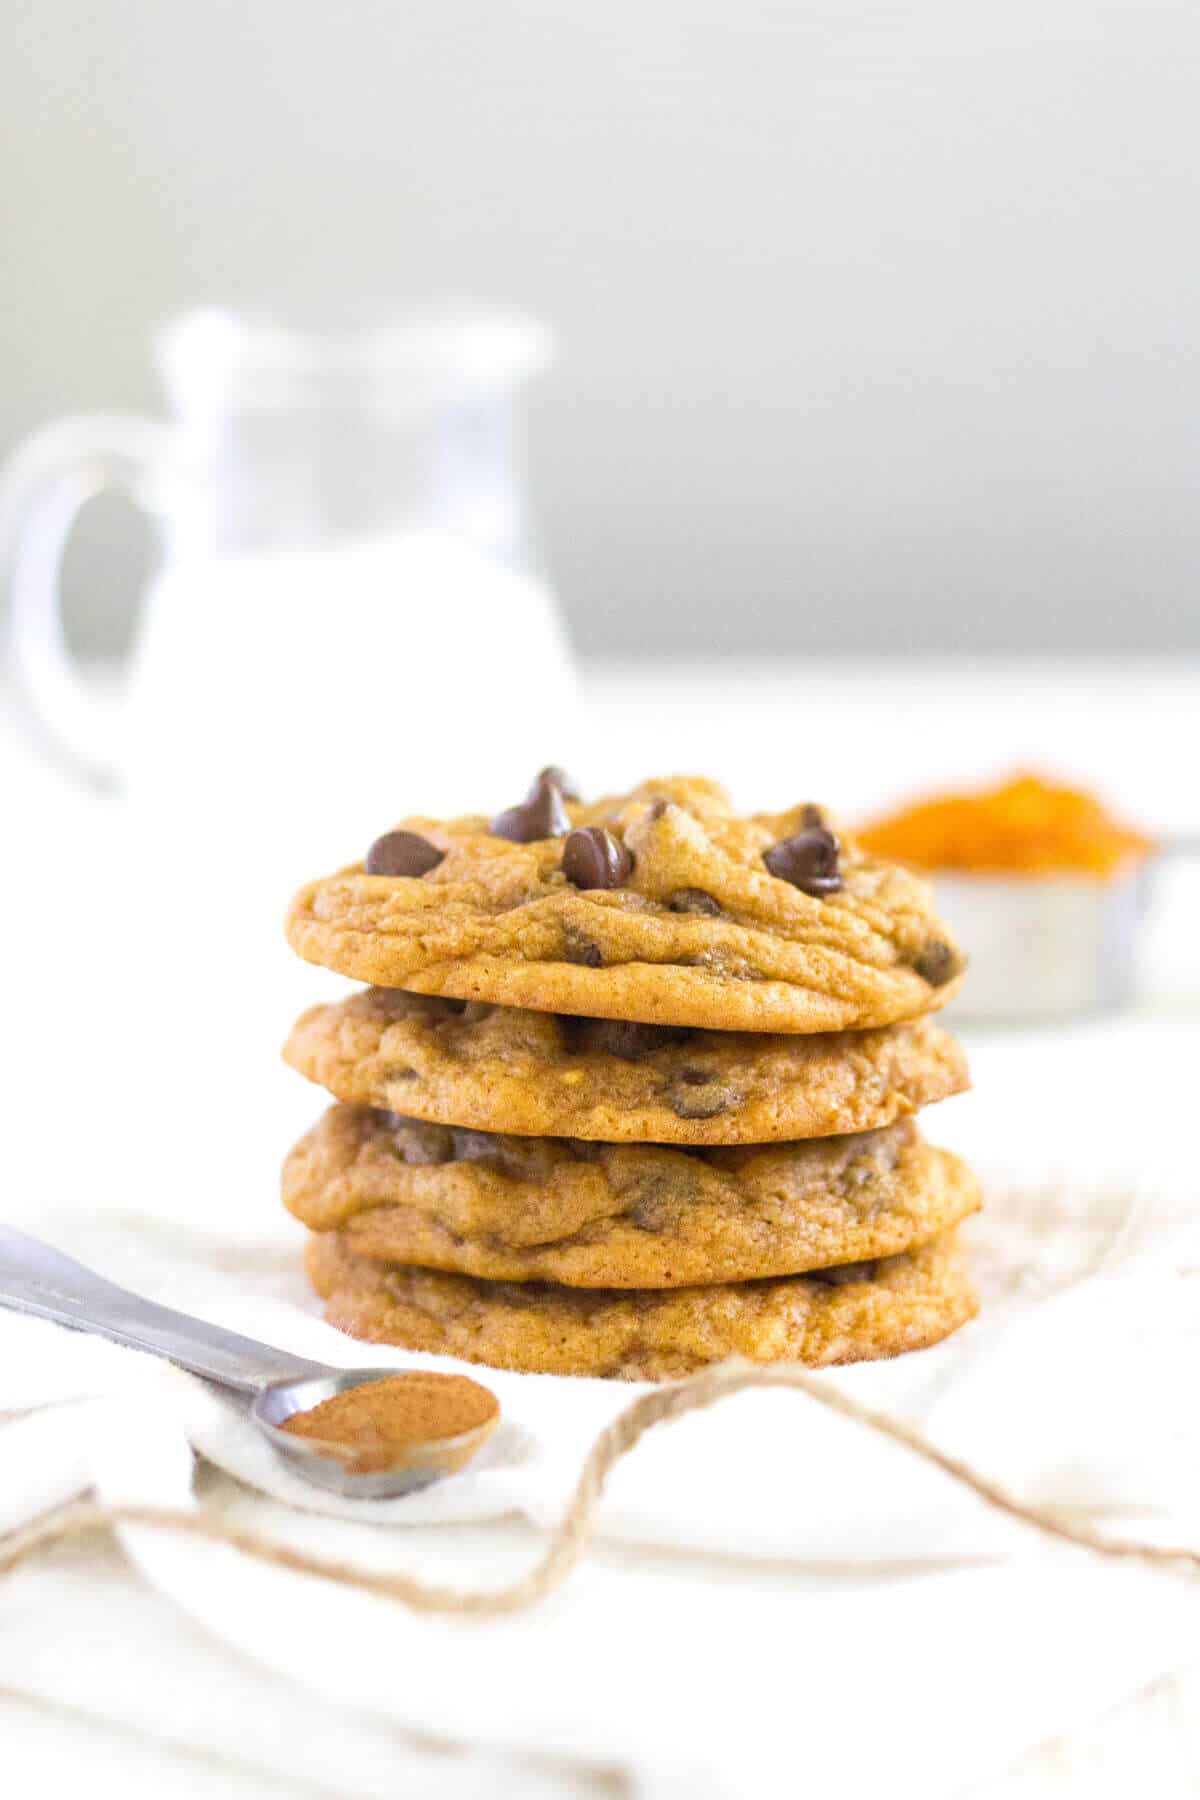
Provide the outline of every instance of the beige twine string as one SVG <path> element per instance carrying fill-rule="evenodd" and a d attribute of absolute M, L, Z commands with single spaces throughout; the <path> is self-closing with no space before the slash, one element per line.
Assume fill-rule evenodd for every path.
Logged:
<path fill-rule="evenodd" d="M 1069 1523 L 1048 1508 L 1023 1504 L 991 1480 L 928 1441 L 910 1425 L 872 1409 L 796 1367 L 761 1368 L 736 1360 L 719 1364 L 677 1384 L 661 1387 L 637 1398 L 600 1432 L 585 1460 L 569 1507 L 539 1561 L 519 1580 L 497 1590 L 469 1591 L 428 1584 L 406 1573 L 380 1573 L 338 1559 L 298 1550 L 204 1512 L 139 1504 L 106 1506 L 90 1501 L 75 1502 L 32 1524 L 0 1538 L 0 1574 L 8 1573 L 39 1550 L 95 1528 L 123 1524 L 150 1525 L 228 1545 L 263 1562 L 401 1602 L 419 1612 L 486 1618 L 516 1613 L 539 1603 L 558 1587 L 582 1557 L 592 1533 L 595 1510 L 612 1469 L 651 1429 L 749 1388 L 786 1388 L 800 1391 L 824 1407 L 895 1442 L 940 1469 L 992 1507 L 1047 1536 L 1103 1556 L 1200 1574 L 1200 1549 L 1164 1547 L 1108 1537 L 1085 1525 Z"/>

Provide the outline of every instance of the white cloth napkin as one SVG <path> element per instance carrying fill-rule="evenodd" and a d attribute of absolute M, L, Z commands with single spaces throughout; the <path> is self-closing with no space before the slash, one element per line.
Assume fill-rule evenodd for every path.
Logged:
<path fill-rule="evenodd" d="M 266 1666 L 391 1722 L 502 1747 L 629 1762 L 649 1792 L 737 1793 L 793 1764 L 800 1738 L 807 1775 L 835 1779 L 851 1741 L 857 1780 L 920 1765 L 925 1794 L 942 1793 L 1200 1651 L 1196 1591 L 1178 1579 L 1101 1565 L 1051 1548 L 995 1516 L 924 1465 L 790 1394 L 745 1395 L 659 1432 L 617 1470 L 600 1516 L 605 1545 L 554 1599 L 535 1613 L 485 1625 L 430 1618 L 141 1527 L 121 1534 L 141 1571 L 193 1619 Z M 1200 1439 L 1192 1393 L 1199 1341 L 1200 1224 L 1183 1186 L 1163 1176 L 1138 1188 L 998 1188 L 976 1235 L 984 1318 L 929 1354 L 827 1377 L 911 1418 L 1026 1496 L 1076 1509 L 1117 1531 L 1200 1539 Z M 203 1502 L 317 1549 L 476 1584 L 509 1578 L 537 1552 L 528 1534 L 429 1531 L 432 1525 L 519 1516 L 544 1529 L 560 1515 L 584 1452 L 599 1427 L 637 1391 L 624 1385 L 489 1373 L 505 1422 L 479 1463 L 454 1481 L 375 1507 L 305 1487 L 276 1462 L 233 1401 L 165 1364 L 38 1321 L 0 1313 L 0 1410 L 19 1415 L 0 1430 L 0 1523 L 9 1526 L 94 1483 L 102 1497 L 190 1503 L 195 1451 L 229 1475 Z M 39 1216 L 39 1234 L 127 1285 L 297 1352 L 338 1363 L 435 1361 L 356 1346 L 323 1324 L 302 1287 L 293 1235 L 239 1244 L 146 1215 L 67 1211 Z M 722 1554 L 644 1563 L 634 1543 Z"/>

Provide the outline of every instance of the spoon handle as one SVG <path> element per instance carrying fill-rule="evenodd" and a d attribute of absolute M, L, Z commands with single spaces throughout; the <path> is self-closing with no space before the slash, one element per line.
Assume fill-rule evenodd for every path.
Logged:
<path fill-rule="evenodd" d="M 189 1370 L 228 1387 L 253 1395 L 270 1382 L 325 1375 L 326 1365 L 311 1362 L 147 1300 L 113 1284 L 44 1243 L 13 1228 L 0 1226 L 0 1307 L 30 1314 L 82 1331 L 96 1333 L 128 1347 L 160 1355 Z"/>

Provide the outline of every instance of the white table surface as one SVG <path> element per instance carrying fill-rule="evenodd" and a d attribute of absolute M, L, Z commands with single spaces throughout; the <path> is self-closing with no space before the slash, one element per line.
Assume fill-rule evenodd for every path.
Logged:
<path fill-rule="evenodd" d="M 1093 782 L 1132 817 L 1165 832 L 1200 830 L 1200 665 L 1124 658 L 1108 661 L 868 662 L 775 659 L 741 663 L 606 665 L 587 671 L 590 754 L 578 772 L 587 787 L 614 786 L 647 773 L 696 768 L 719 772 L 746 802 L 782 803 L 811 794 L 850 817 L 916 788 L 1033 763 Z M 272 1773 L 269 1745 L 228 1741 L 221 1728 L 223 1694 L 253 1689 L 278 1730 L 307 1730 L 336 1742 L 337 1716 L 280 1680 L 236 1661 L 132 1577 L 112 1545 L 97 1538 L 58 1553 L 13 1578 L 20 1600 L 0 1648 L 0 1720 L 8 1791 L 22 1793 L 85 1773 L 92 1795 L 169 1791 L 185 1800 L 213 1795 L 336 1793 L 328 1771 L 309 1782 Z M 52 937 L 62 918 L 49 887 L 38 893 L 39 871 L 101 870 L 111 827 L 111 803 L 81 795 L 36 751 L 10 703 L 0 708 L 0 756 L 6 825 L 0 863 L 17 923 L 5 978 L 10 1000 L 5 1052 L 9 1091 L 36 1110 L 53 1084 L 56 1107 L 69 1109 L 72 1071 L 48 1064 L 44 997 L 56 994 Z M 1200 1680 L 1178 1677 L 1124 1703 L 1069 1742 L 1030 1752 L 1013 1770 L 981 1772 L 975 1800 L 1146 1793 L 1159 1800 L 1200 1792 Z M 1103 1081 L 1149 1043 L 1195 1051 L 1200 1015 L 1197 872 L 1185 867 L 1167 879 L 1148 927 L 1139 999 L 1130 1018 L 1071 1027 L 1063 1043 Z M 493 1758 L 380 1731 L 380 1751 L 399 1791 L 435 1796 L 619 1794 L 621 1778 Z M 187 1663 L 177 1709 L 149 1726 L 136 1705 L 137 1672 L 120 1658 L 121 1621 L 136 1616 L 141 1644 L 156 1642 Z M 1156 1076 L 1145 1068 L 1125 1094 L 1119 1135 L 1110 1108 L 1092 1102 L 1095 1129 L 1112 1131 L 1113 1155 L 1132 1155 L 1150 1127 L 1182 1137 L 1191 1119 L 1149 1117 Z M 37 1180 L 29 1133 L 16 1129 L 5 1174 L 14 1183 Z M 210 1754 L 179 1749 L 199 1708 L 212 1722 Z M 657 1554 L 639 1551 L 648 1605 L 653 1603 Z M 491 1526 L 500 1557 L 523 1527 Z M 1006 1049 L 983 1039 L 977 1046 L 977 1072 Z"/>

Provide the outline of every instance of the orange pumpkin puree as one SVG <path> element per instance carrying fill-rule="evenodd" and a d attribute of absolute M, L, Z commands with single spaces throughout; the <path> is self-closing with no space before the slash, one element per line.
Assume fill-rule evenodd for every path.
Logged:
<path fill-rule="evenodd" d="M 1039 875 L 1072 875 L 1109 880 L 1154 848 L 1152 839 L 1115 821 L 1095 795 L 1050 781 L 1033 772 L 1021 772 L 992 788 L 934 796 L 868 823 L 855 834 L 861 846 L 876 855 L 923 869 Z"/>

